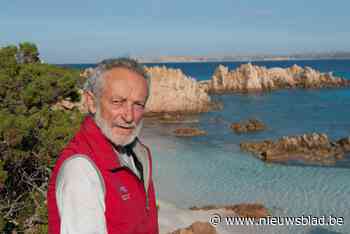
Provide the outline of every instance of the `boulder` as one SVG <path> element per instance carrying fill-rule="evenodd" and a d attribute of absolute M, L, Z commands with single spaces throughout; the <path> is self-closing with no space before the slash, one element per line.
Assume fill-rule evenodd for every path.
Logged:
<path fill-rule="evenodd" d="M 195 80 L 187 76 L 179 69 L 166 68 L 165 66 L 161 67 L 155 66 L 157 67 L 145 67 L 150 77 L 150 95 L 146 105 L 146 112 L 159 113 L 170 113 L 174 112 L 181 113 L 197 113 L 206 112 L 211 109 L 211 100 L 204 88 Z"/>
<path fill-rule="evenodd" d="M 340 139 L 336 142 L 339 146 L 340 147 L 345 151 L 348 152 L 350 151 L 350 137 L 346 137 L 348 138 L 342 138 Z"/>
<path fill-rule="evenodd" d="M 327 165 L 330 164 L 334 164 L 337 160 L 342 159 L 345 153 L 350 151 L 350 138 L 345 138 L 341 139 L 336 142 L 331 142 L 326 134 L 313 133 L 311 134 L 306 134 L 298 136 L 286 136 L 274 141 L 268 140 L 257 142 L 244 142 L 239 145 L 241 149 L 252 153 L 262 160 L 269 162 L 282 162 L 292 160 L 301 160 L 307 163 L 314 163 Z"/>
<path fill-rule="evenodd" d="M 197 136 L 206 135 L 206 132 L 202 130 L 195 128 L 177 128 L 174 132 L 175 136 L 182 137 L 188 137 Z"/>
<path fill-rule="evenodd" d="M 262 131 L 266 129 L 266 127 L 264 123 L 256 119 L 249 119 L 249 120 L 237 123 L 235 123 L 231 124 L 231 129 L 237 133 L 239 134 L 241 133 L 254 132 L 258 131 Z"/>
<path fill-rule="evenodd" d="M 173 232 L 172 232 L 168 234 L 217 234 L 216 228 L 207 222 L 203 222 L 197 221 L 190 226 L 186 228 L 179 229 Z"/>
<path fill-rule="evenodd" d="M 158 122 L 163 123 L 179 124 L 180 123 L 199 123 L 198 116 L 188 115 L 184 115 L 180 113 L 165 113 L 160 116 Z"/>

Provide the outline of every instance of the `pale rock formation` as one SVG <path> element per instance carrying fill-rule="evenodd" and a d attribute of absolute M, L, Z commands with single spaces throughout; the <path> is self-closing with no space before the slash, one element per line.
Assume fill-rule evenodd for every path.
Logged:
<path fill-rule="evenodd" d="M 218 66 L 213 75 L 211 80 L 207 81 L 202 81 L 200 84 L 203 88 L 211 93 L 234 92 L 245 92 L 268 91 L 287 88 L 320 88 L 341 87 L 350 86 L 350 81 L 345 79 L 339 78 L 332 75 L 332 73 L 322 73 L 309 67 L 302 68 L 296 65 L 286 69 L 280 68 L 271 68 L 269 69 L 265 67 L 256 66 L 249 63 L 242 65 L 235 70 L 229 71 L 227 67 L 220 65 Z"/>
<path fill-rule="evenodd" d="M 209 111 L 211 105 L 210 98 L 207 93 L 199 84 L 196 80 L 186 76 L 180 69 L 173 69 L 164 67 L 145 67 L 150 77 L 150 95 L 146 107 L 146 112 L 157 113 L 171 112 L 188 113 L 197 113 Z"/>

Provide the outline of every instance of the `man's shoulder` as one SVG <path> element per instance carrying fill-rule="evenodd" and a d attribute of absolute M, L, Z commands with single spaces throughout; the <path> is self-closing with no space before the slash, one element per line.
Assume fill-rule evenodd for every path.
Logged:
<path fill-rule="evenodd" d="M 67 197 L 78 195 L 85 194 L 86 191 L 94 191 L 95 193 L 99 193 L 103 195 L 105 191 L 105 187 L 103 178 L 94 164 L 86 155 L 77 154 L 64 161 L 58 173 L 55 183 L 56 193 L 56 197 L 59 198 L 63 196 L 69 196 Z"/>
<path fill-rule="evenodd" d="M 95 174 L 97 170 L 98 171 L 96 166 L 94 162 L 86 155 L 82 154 L 75 154 L 63 161 L 62 166 L 61 164 L 60 174 L 64 173 L 68 175 L 72 174 L 72 176 L 78 175 L 79 173 L 86 174 L 86 173 L 91 174 Z"/>
<path fill-rule="evenodd" d="M 62 164 L 57 177 L 57 183 L 60 181 L 68 180 L 73 181 L 71 180 L 76 180 L 78 181 L 82 179 L 87 179 L 91 182 L 97 184 L 95 183 L 102 184 L 104 188 L 104 185 L 103 178 L 94 162 L 86 155 L 80 154 L 76 154 L 65 160 Z"/>

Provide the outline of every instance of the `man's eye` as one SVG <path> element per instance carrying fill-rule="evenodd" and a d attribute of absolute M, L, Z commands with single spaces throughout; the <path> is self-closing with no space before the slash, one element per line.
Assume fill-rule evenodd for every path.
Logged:
<path fill-rule="evenodd" d="M 116 105 L 120 105 L 124 103 L 124 100 L 112 100 L 112 103 Z"/>
<path fill-rule="evenodd" d="M 146 106 L 142 103 L 135 103 L 135 106 L 140 109 L 144 109 L 145 107 Z"/>

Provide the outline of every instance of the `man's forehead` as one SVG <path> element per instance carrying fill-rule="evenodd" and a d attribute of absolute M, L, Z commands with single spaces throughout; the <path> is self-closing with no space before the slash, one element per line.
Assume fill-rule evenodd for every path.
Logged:
<path fill-rule="evenodd" d="M 104 87 L 105 93 L 108 92 L 108 96 L 119 97 L 123 97 L 125 98 L 131 95 L 138 99 L 146 99 L 148 90 L 147 87 L 147 83 L 144 77 L 137 73 L 126 68 L 113 68 L 105 73 L 104 76 L 105 82 Z"/>
<path fill-rule="evenodd" d="M 141 75 L 135 71 L 132 70 L 128 68 L 122 67 L 114 67 L 116 68 L 112 68 L 109 70 L 104 72 L 103 76 L 106 78 L 116 78 L 125 79 L 129 78 L 140 79 L 145 80 L 145 78 Z"/>

